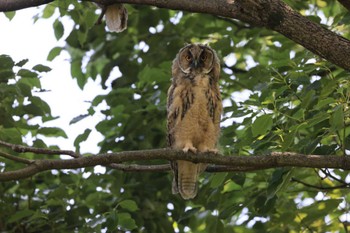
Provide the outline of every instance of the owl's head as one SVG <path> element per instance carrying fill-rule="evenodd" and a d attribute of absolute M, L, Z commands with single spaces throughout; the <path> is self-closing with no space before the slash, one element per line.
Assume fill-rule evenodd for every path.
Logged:
<path fill-rule="evenodd" d="M 219 60 L 214 50 L 209 47 L 209 46 L 201 44 L 188 44 L 180 50 L 174 62 L 177 62 L 179 67 L 183 73 L 187 74 L 191 73 L 202 74 L 206 74 L 210 73 L 213 69 L 218 66 L 220 67 Z"/>

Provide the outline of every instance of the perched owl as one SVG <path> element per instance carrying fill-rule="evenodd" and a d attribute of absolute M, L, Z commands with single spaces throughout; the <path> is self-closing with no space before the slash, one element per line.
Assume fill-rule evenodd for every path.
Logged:
<path fill-rule="evenodd" d="M 168 91 L 167 112 L 168 147 L 175 149 L 180 149 L 186 152 L 205 152 L 209 151 L 217 153 L 217 145 L 220 129 L 219 125 L 222 109 L 222 104 L 219 87 L 220 63 L 215 51 L 208 46 L 200 44 L 189 44 L 182 48 L 173 61 L 172 68 L 172 83 Z M 171 163 L 174 172 L 173 189 L 173 193 L 179 193 L 185 199 L 190 199 L 195 197 L 197 193 L 197 181 L 200 173 L 206 169 L 207 164 L 195 164 L 191 162 L 179 160 Z"/>

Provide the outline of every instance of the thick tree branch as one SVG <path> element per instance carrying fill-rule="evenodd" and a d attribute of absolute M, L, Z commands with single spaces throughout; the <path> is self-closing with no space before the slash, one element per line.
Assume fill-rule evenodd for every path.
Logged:
<path fill-rule="evenodd" d="M 31 7 L 39 6 L 42 5 L 47 4 L 54 1 L 55 0 L 1 0 L 0 3 L 0 12 L 14 11 Z"/>
<path fill-rule="evenodd" d="M 174 161 L 175 160 L 184 160 L 191 161 L 195 163 L 205 163 L 218 165 L 217 171 L 248 170 L 250 171 L 264 169 L 280 167 L 288 167 L 292 166 L 299 167 L 322 168 L 338 168 L 346 170 L 350 170 L 350 156 L 338 156 L 306 155 L 288 152 L 273 152 L 268 155 L 260 156 L 228 156 L 218 155 L 211 153 L 200 153 L 196 154 L 188 153 L 184 153 L 181 151 L 166 149 L 152 149 L 154 150 L 132 151 L 127 151 L 115 153 L 109 153 L 77 158 L 68 160 L 55 159 L 39 160 L 35 160 L 25 168 L 13 171 L 8 171 L 0 173 L 0 181 L 4 181 L 15 180 L 29 177 L 41 172 L 54 169 L 72 169 L 96 166 L 96 165 L 120 167 L 120 165 L 113 165 L 113 163 L 119 164 L 125 162 L 141 161 L 162 160 Z M 135 168 L 136 164 L 126 169 Z M 146 165 L 142 165 L 144 169 Z M 215 170 L 216 168 L 208 168 Z M 122 167 L 125 168 L 124 164 Z"/>

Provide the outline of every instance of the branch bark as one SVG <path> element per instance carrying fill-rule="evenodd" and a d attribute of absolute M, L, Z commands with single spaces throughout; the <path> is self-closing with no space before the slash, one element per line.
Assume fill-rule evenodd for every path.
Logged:
<path fill-rule="evenodd" d="M 163 0 L 84 0 L 95 2 L 104 5 L 115 3 L 122 3 L 147 5 L 176 10 L 181 10 L 200 13 L 206 13 L 224 17 L 237 19 L 250 24 L 262 27 L 266 27 L 278 32 L 309 50 L 315 54 L 347 70 L 350 70 L 350 41 L 318 24 L 311 21 L 294 10 L 281 0 L 236 0 L 232 1 L 224 0 L 219 0 L 215 1 L 209 0 L 192 1 L 184 0 L 171 1 Z M 51 0 L 6 0 L 0 2 L 0 11 L 6 11 L 20 9 L 31 6 L 35 6 L 53 1 Z M 348 1 L 340 0 L 343 5 L 348 4 Z"/>
<path fill-rule="evenodd" d="M 31 7 L 39 6 L 42 5 L 47 4 L 54 1 L 55 0 L 1 0 L 0 3 L 0 12 L 14 11 Z"/>
<path fill-rule="evenodd" d="M 337 0 L 349 11 L 350 11 L 350 0 Z"/>
<path fill-rule="evenodd" d="M 207 170 L 215 171 L 217 165 L 217 171 L 250 171 L 257 170 L 280 167 L 291 167 L 330 168 L 334 168 L 350 170 L 350 156 L 337 156 L 307 155 L 288 152 L 272 152 L 271 154 L 262 156 L 228 156 L 218 155 L 211 153 L 185 153 L 181 151 L 166 149 L 152 149 L 154 150 L 132 151 L 127 151 L 115 153 L 98 154 L 96 155 L 66 160 L 57 159 L 35 160 L 29 165 L 21 169 L 13 171 L 7 171 L 0 173 L 0 181 L 5 181 L 16 180 L 30 177 L 40 172 L 56 169 L 72 169 L 96 166 L 96 165 L 109 166 L 114 163 L 119 164 L 125 162 L 161 160 L 166 160 L 170 161 L 179 160 L 184 160 L 191 161 L 195 163 L 201 163 L 216 164 Z"/>
<path fill-rule="evenodd" d="M 9 148 L 14 151 L 19 153 L 30 152 L 37 154 L 56 155 L 68 155 L 74 158 L 77 158 L 81 156 L 81 155 L 70 150 L 58 150 L 52 149 L 38 148 L 30 147 L 19 145 L 9 143 L 2 141 L 0 141 L 0 145 Z"/>

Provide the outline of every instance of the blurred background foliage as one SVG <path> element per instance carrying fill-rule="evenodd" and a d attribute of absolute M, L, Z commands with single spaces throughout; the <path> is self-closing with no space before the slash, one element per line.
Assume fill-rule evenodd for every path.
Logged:
<path fill-rule="evenodd" d="M 221 59 L 222 71 L 220 83 L 225 106 L 222 121 L 222 135 L 220 141 L 220 149 L 224 155 L 253 156 L 263 155 L 273 151 L 288 151 L 310 154 L 346 156 L 350 152 L 350 112 L 349 107 L 350 91 L 349 72 L 321 59 L 294 42 L 271 30 L 255 27 L 240 21 L 209 15 L 191 13 L 138 5 L 125 5 L 129 12 L 128 29 L 120 34 L 107 32 L 104 25 L 95 25 L 100 12 L 92 3 L 67 0 L 54 2 L 46 6 L 40 15 L 35 16 L 37 20 L 53 17 L 55 11 L 60 13 L 53 25 L 56 38 L 60 39 L 67 29 L 62 22 L 62 17 L 69 18 L 75 24 L 63 47 L 54 47 L 48 55 L 48 60 L 52 60 L 64 50 L 70 52 L 71 74 L 82 90 L 89 79 L 102 78 L 101 86 L 112 91 L 93 99 L 87 115 L 77 116 L 72 122 L 84 121 L 85 117 L 95 114 L 96 107 L 105 100 L 109 108 L 101 112 L 106 116 L 95 128 L 105 136 L 103 141 L 97 142 L 101 152 L 136 150 L 166 147 L 166 98 L 171 76 L 171 63 L 179 49 L 186 43 L 193 42 L 207 43 L 216 50 Z M 203 174 L 198 195 L 193 201 L 184 201 L 178 196 L 171 194 L 172 173 L 130 173 L 109 169 L 103 174 L 95 174 L 93 168 L 41 173 L 29 179 L 0 183 L 0 228 L 2 232 L 284 232 L 348 232 L 350 223 L 349 187 L 350 179 L 347 171 L 325 169 L 279 168 L 253 172 Z M 10 56 L 0 55 L 0 140 L 21 145 L 24 136 L 33 137 L 33 146 L 46 147 L 44 140 L 38 139 L 38 135 L 49 137 L 65 137 L 64 131 L 58 128 L 46 128 L 36 124 L 28 124 L 31 119 L 40 117 L 43 121 L 54 120 L 47 104 L 33 92 L 43 92 L 39 78 L 51 69 L 40 64 L 29 69 L 23 67 L 27 61 L 14 62 Z M 328 29 L 349 38 L 350 13 L 335 0 L 286 1 L 292 8 Z M 20 164 L 0 159 L 0 171 L 6 171 L 20 168 Z M 91 130 L 87 130 L 74 141 L 79 151 L 79 144 L 89 136 Z M 26 153 L 27 158 L 34 158 L 34 154 Z M 7 13 L 8 18 L 15 17 L 14 13 Z"/>

